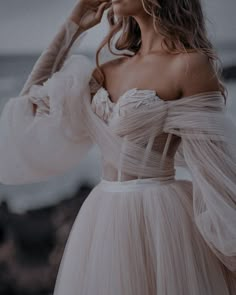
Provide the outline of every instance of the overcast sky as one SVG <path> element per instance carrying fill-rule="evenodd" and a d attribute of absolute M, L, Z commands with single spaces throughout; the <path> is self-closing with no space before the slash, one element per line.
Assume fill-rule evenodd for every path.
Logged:
<path fill-rule="evenodd" d="M 42 49 L 46 47 L 62 23 L 68 15 L 76 1 L 74 0 L 0 0 L 0 53 L 39 53 Z M 232 43 L 236 42 L 236 19 L 235 15 L 236 7 L 236 0 L 204 0 L 206 3 L 206 11 L 209 21 L 209 31 L 211 39 L 217 43 L 227 42 Z M 95 50 L 104 35 L 107 31 L 106 20 L 107 19 L 103 18 L 103 23 L 90 30 L 81 48 L 82 50 L 86 49 Z"/>

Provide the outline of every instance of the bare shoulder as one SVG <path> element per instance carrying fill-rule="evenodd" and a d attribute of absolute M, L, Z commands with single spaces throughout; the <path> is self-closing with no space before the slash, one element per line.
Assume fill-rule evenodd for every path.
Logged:
<path fill-rule="evenodd" d="M 121 58 L 116 58 L 112 60 L 110 60 L 100 65 L 100 66 L 103 71 L 106 77 L 107 76 L 110 74 L 118 67 L 128 58 L 126 57 L 119 57 Z M 101 76 L 99 72 L 97 67 L 95 67 L 93 71 L 92 75 L 97 81 L 101 83 Z"/>
<path fill-rule="evenodd" d="M 219 80 L 216 71 L 206 55 L 196 52 L 190 53 L 184 53 L 178 54 L 175 59 L 174 68 L 173 70 L 183 97 L 184 96 L 188 96 L 203 92 L 214 91 L 219 91 L 220 87 Z"/>

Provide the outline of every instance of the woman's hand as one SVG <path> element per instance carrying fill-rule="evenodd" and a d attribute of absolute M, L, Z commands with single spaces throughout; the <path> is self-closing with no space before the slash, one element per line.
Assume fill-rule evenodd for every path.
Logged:
<path fill-rule="evenodd" d="M 105 10 L 111 6 L 112 4 L 111 0 L 79 0 L 72 11 L 70 16 L 69 18 L 74 22 L 78 24 L 82 30 L 87 30 L 91 28 L 101 22 L 102 17 Z"/>

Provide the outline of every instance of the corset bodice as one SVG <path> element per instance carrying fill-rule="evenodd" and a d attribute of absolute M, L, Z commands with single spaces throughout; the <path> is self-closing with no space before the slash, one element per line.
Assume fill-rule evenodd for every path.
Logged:
<path fill-rule="evenodd" d="M 112 101 L 108 92 L 104 87 L 98 86 L 96 90 L 96 80 L 92 79 L 91 83 L 94 94 L 91 103 L 92 110 L 97 115 L 118 135 L 140 146 L 145 148 L 145 154 L 142 160 L 140 158 L 140 165 L 137 171 L 137 175 L 131 175 L 122 172 L 122 164 L 118 165 L 120 167 L 115 167 L 106 161 L 106 156 L 102 154 L 102 172 L 103 178 L 111 180 L 127 180 L 137 178 L 143 178 L 141 170 L 139 169 L 142 165 L 148 169 L 148 159 L 151 163 L 151 158 L 150 153 L 153 152 L 160 155 L 160 163 L 156 170 L 151 168 L 149 177 L 159 177 L 165 180 L 173 179 L 175 174 L 174 163 L 174 155 L 180 143 L 180 137 L 163 132 L 163 126 L 168 110 L 166 102 L 158 97 L 155 90 L 145 89 L 144 90 L 135 88 L 130 89 L 120 96 L 117 102 Z M 157 114 L 157 118 L 162 118 L 158 120 L 158 124 L 152 123 L 151 120 L 146 122 L 143 119 L 143 115 L 157 105 L 160 105 L 160 114 Z M 132 117 L 132 122 L 136 122 L 137 124 L 132 123 L 132 127 L 129 123 L 131 119 Z"/>

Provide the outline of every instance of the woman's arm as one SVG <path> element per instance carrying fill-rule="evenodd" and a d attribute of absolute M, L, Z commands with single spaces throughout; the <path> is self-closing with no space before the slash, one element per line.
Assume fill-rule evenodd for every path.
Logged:
<path fill-rule="evenodd" d="M 4 184 L 13 185 L 46 181 L 51 177 L 59 175 L 78 165 L 93 143 L 87 128 L 85 120 L 85 112 L 83 108 L 83 101 L 88 99 L 90 94 L 89 81 L 92 70 L 92 64 L 86 56 L 80 55 L 74 55 L 65 60 L 71 45 L 80 33 L 85 31 L 101 18 L 101 3 L 95 0 L 86 0 L 86 10 L 79 14 L 79 24 L 68 18 L 46 50 L 41 55 L 19 96 L 10 98 L 5 105 L 0 116 L 0 182 Z M 96 20 L 87 17 L 95 15 L 95 10 L 88 7 L 87 3 L 93 3 L 98 6 Z M 38 105 L 36 114 L 32 112 L 33 104 Z M 81 2 L 85 6 L 85 1 Z"/>
<path fill-rule="evenodd" d="M 49 45 L 43 52 L 40 56 L 33 68 L 33 69 L 19 95 L 24 95 L 28 93 L 29 90 L 32 85 L 41 85 L 54 73 L 60 70 L 68 54 L 71 47 L 77 38 L 85 33 L 89 29 L 94 26 L 100 23 L 104 10 L 110 6 L 111 2 L 109 1 L 105 1 L 101 4 L 94 0 L 79 0 L 76 4 L 71 13 L 59 30 L 58 32 Z"/>
<path fill-rule="evenodd" d="M 179 63 L 182 68 L 178 82 L 183 95 L 179 100 L 172 102 L 168 105 L 168 117 L 166 118 L 164 130 L 166 133 L 170 133 L 181 136 L 183 156 L 192 178 L 193 186 L 193 219 L 200 233 L 209 247 L 229 270 L 235 272 L 236 268 L 236 149 L 236 141 L 235 137 L 236 129 L 236 125 L 227 114 L 224 102 L 224 98 L 219 88 L 218 79 L 213 70 L 209 62 L 202 56 L 193 54 L 185 57 L 185 62 Z"/>
<path fill-rule="evenodd" d="M 43 52 L 38 59 L 34 66 L 32 71 L 29 76 L 20 94 L 21 95 L 26 95 L 32 85 L 41 85 L 55 72 L 59 70 L 63 64 L 72 45 L 78 36 L 79 36 L 84 32 L 77 24 L 73 22 L 68 18 L 61 27 L 59 31 L 53 39 L 49 46 Z"/>

